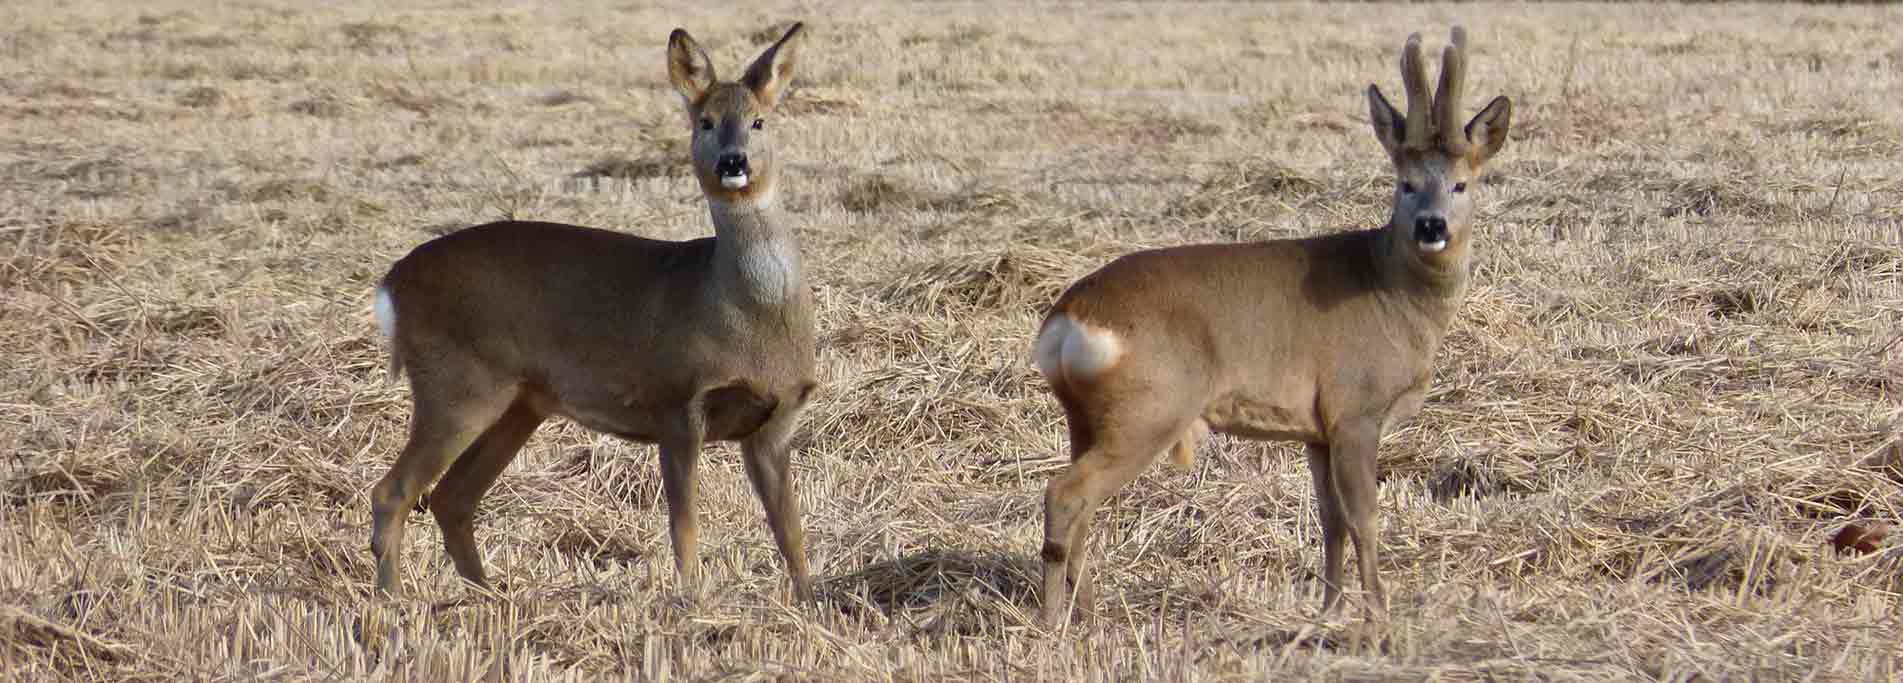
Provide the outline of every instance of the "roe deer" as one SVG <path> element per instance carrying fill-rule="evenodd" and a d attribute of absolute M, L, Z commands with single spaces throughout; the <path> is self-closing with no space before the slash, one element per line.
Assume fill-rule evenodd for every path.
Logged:
<path fill-rule="evenodd" d="M 738 81 L 719 81 L 707 53 L 682 29 L 671 32 L 667 71 L 689 114 L 693 170 L 710 207 L 715 236 L 682 242 L 652 240 L 616 232 L 561 224 L 509 221 L 476 226 L 429 241 L 394 264 L 376 292 L 375 311 L 391 349 L 391 376 L 409 375 L 415 405 L 408 444 L 372 493 L 377 587 L 394 593 L 406 519 L 419 497 L 435 481 L 429 504 L 459 575 L 478 586 L 488 585 L 471 527 L 476 505 L 539 425 L 552 415 L 562 415 L 594 430 L 657 445 L 676 568 L 685 581 L 698 577 L 696 467 L 704 441 L 739 441 L 745 467 L 799 598 L 812 596 L 799 511 L 790 476 L 789 440 L 801 409 L 816 384 L 813 304 L 792 229 L 782 221 L 774 205 L 776 170 L 765 117 L 787 91 L 802 31 L 797 23 L 757 58 Z"/>
<path fill-rule="evenodd" d="M 1041 325 L 1033 356 L 1067 416 L 1073 462 L 1051 481 L 1046 492 L 1042 619 L 1054 626 L 1073 597 L 1089 606 L 1092 592 L 1082 562 L 1090 518 L 1105 498 L 1131 481 L 1166 449 L 1180 465 L 1188 465 L 1198 439 L 1210 429 L 1246 438 L 1305 442 L 1323 529 L 1324 613 L 1340 606 L 1345 545 L 1352 537 L 1371 618 L 1385 619 L 1386 599 L 1377 575 L 1376 446 L 1385 429 L 1416 414 L 1430 380 L 1434 355 L 1464 295 L 1469 272 L 1472 195 L 1482 168 L 1507 142 L 1511 104 L 1498 97 L 1463 127 L 1457 122 L 1465 61 L 1465 33 L 1456 27 L 1443 54 L 1438 93 L 1430 101 L 1418 33 L 1407 40 L 1400 64 L 1410 107 L 1403 118 L 1372 84 L 1367 92 L 1374 130 L 1398 177 L 1388 224 L 1376 229 L 1254 243 L 1194 245 L 1130 253 L 1075 282 L 1057 301 Z"/>

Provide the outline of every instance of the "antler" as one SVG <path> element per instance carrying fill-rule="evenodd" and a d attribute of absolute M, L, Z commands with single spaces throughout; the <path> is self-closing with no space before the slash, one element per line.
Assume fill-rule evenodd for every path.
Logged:
<path fill-rule="evenodd" d="M 1403 139 L 1408 147 L 1426 146 L 1433 121 L 1429 114 L 1432 101 L 1428 96 L 1426 71 L 1421 52 L 1421 37 L 1418 32 L 1410 35 L 1405 44 L 1401 61 L 1401 68 L 1408 104 Z"/>
<path fill-rule="evenodd" d="M 1431 98 L 1428 94 L 1426 68 L 1422 55 L 1420 33 L 1410 34 L 1402 52 L 1401 68 L 1408 101 L 1408 108 L 1403 139 L 1407 148 L 1428 149 L 1438 146 L 1444 150 L 1456 153 L 1464 152 L 1469 144 L 1459 120 L 1465 69 L 1466 35 L 1464 28 L 1457 26 L 1452 29 L 1451 43 L 1443 50 L 1438 88 Z"/>
<path fill-rule="evenodd" d="M 1466 33 L 1463 27 L 1455 26 L 1452 30 L 1451 42 L 1443 51 L 1439 83 L 1434 102 L 1435 112 L 1434 116 L 1443 149 L 1453 152 L 1464 152 L 1469 143 L 1459 119 L 1464 80 L 1466 49 Z"/>

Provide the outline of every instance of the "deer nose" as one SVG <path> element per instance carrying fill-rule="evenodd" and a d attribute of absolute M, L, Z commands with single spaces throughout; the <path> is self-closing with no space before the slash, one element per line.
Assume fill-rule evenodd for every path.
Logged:
<path fill-rule="evenodd" d="M 716 161 L 715 170 L 717 175 L 723 177 L 731 177 L 746 176 L 749 172 L 748 157 L 743 153 L 728 153 L 720 155 Z"/>
<path fill-rule="evenodd" d="M 1445 242 L 1449 234 L 1444 216 L 1422 216 L 1416 218 L 1414 227 L 1415 239 L 1421 243 L 1428 243 Z"/>

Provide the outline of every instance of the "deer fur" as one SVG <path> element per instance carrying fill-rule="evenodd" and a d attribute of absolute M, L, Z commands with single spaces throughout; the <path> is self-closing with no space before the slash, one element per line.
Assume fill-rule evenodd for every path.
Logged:
<path fill-rule="evenodd" d="M 719 81 L 706 53 L 684 29 L 672 32 L 667 52 L 670 81 L 683 99 L 692 133 L 692 165 L 710 210 L 715 236 L 682 242 L 653 240 L 618 232 L 554 223 L 507 221 L 472 227 L 425 243 L 394 264 L 375 293 L 375 312 L 391 350 L 391 375 L 408 372 L 414 404 L 409 440 L 389 472 L 371 491 L 374 528 L 371 541 L 379 589 L 395 591 L 406 518 L 426 489 L 448 553 L 461 577 L 479 586 L 488 586 L 472 525 L 476 505 L 540 424 L 558 414 L 594 430 L 657 445 L 676 567 L 685 582 L 698 578 L 696 468 L 704 442 L 739 441 L 745 468 L 799 597 L 811 596 L 799 510 L 791 480 L 789 439 L 816 380 L 814 311 L 794 234 L 773 203 L 777 176 L 767 119 L 792 77 L 802 30 L 797 23 L 736 81 Z"/>
<path fill-rule="evenodd" d="M 1306 443 L 1323 533 L 1324 611 L 1340 605 L 1346 545 L 1353 540 L 1370 617 L 1385 618 L 1387 600 L 1378 576 L 1376 449 L 1383 432 L 1417 413 L 1429 384 L 1434 356 L 1466 292 L 1472 248 L 1472 195 L 1484 166 L 1506 144 L 1511 102 L 1499 96 L 1463 127 L 1457 119 L 1465 64 L 1465 32 L 1457 26 L 1443 55 L 1439 91 L 1430 99 L 1418 33 L 1407 40 L 1401 60 L 1409 113 L 1403 117 L 1372 84 L 1367 91 L 1374 130 L 1396 173 L 1391 217 L 1384 227 L 1298 239 L 1184 246 L 1130 253 L 1075 282 L 1045 316 L 1034 350 L 1035 361 L 1067 416 L 1073 462 L 1050 482 L 1045 499 L 1043 619 L 1054 626 L 1073 601 L 1092 602 L 1083 559 L 1090 518 L 1105 499 L 1135 478 L 1167 449 L 1179 464 L 1187 464 L 1200 436 L 1210 430 L 1245 438 Z"/>

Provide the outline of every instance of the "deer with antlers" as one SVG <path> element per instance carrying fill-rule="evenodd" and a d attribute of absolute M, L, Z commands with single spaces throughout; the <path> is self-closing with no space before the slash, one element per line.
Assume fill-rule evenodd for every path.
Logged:
<path fill-rule="evenodd" d="M 796 23 L 735 81 L 719 81 L 707 53 L 683 29 L 672 32 L 666 54 L 670 81 L 683 100 L 691 130 L 692 167 L 710 209 L 715 236 L 683 242 L 658 241 L 612 231 L 550 223 L 507 221 L 468 228 L 422 244 L 394 265 L 376 290 L 375 312 L 391 350 L 391 376 L 407 371 L 414 398 L 408 443 L 371 495 L 377 587 L 394 592 L 406 518 L 432 483 L 429 506 L 443 532 L 445 549 L 462 577 L 479 587 L 488 585 L 472 531 L 476 505 L 542 422 L 560 414 L 589 428 L 657 445 L 677 572 L 686 580 L 698 576 L 696 466 L 705 441 L 739 441 L 745 468 L 799 598 L 812 597 L 798 508 L 792 485 L 788 443 L 798 416 L 815 385 L 815 328 L 812 295 L 802 276 L 797 241 L 774 205 L 776 173 L 767 118 L 789 85 L 802 32 Z"/>
<path fill-rule="evenodd" d="M 1372 84 L 1367 92 L 1374 133 L 1389 157 L 1396 175 L 1390 220 L 1380 228 L 1297 239 L 1165 248 L 1128 254 L 1075 282 L 1046 314 L 1035 344 L 1034 360 L 1066 414 L 1073 461 L 1049 483 L 1045 499 L 1042 619 L 1054 626 L 1074 599 L 1088 606 L 1092 592 L 1083 567 L 1086 533 L 1096 508 L 1168 450 L 1179 464 L 1188 465 L 1198 440 L 1210 430 L 1245 438 L 1304 442 L 1322 526 L 1324 612 L 1336 610 L 1342 601 L 1346 545 L 1353 540 L 1369 617 L 1385 620 L 1388 602 L 1378 575 L 1376 449 L 1383 432 L 1418 413 L 1430 382 L 1434 356 L 1466 292 L 1472 251 L 1473 198 L 1484 166 L 1507 142 L 1512 104 L 1499 96 L 1463 126 L 1458 120 L 1466 61 L 1466 33 L 1456 26 L 1442 57 L 1438 89 L 1431 99 L 1418 33 L 1408 38 L 1400 62 L 1409 108 L 1403 117 Z"/>

